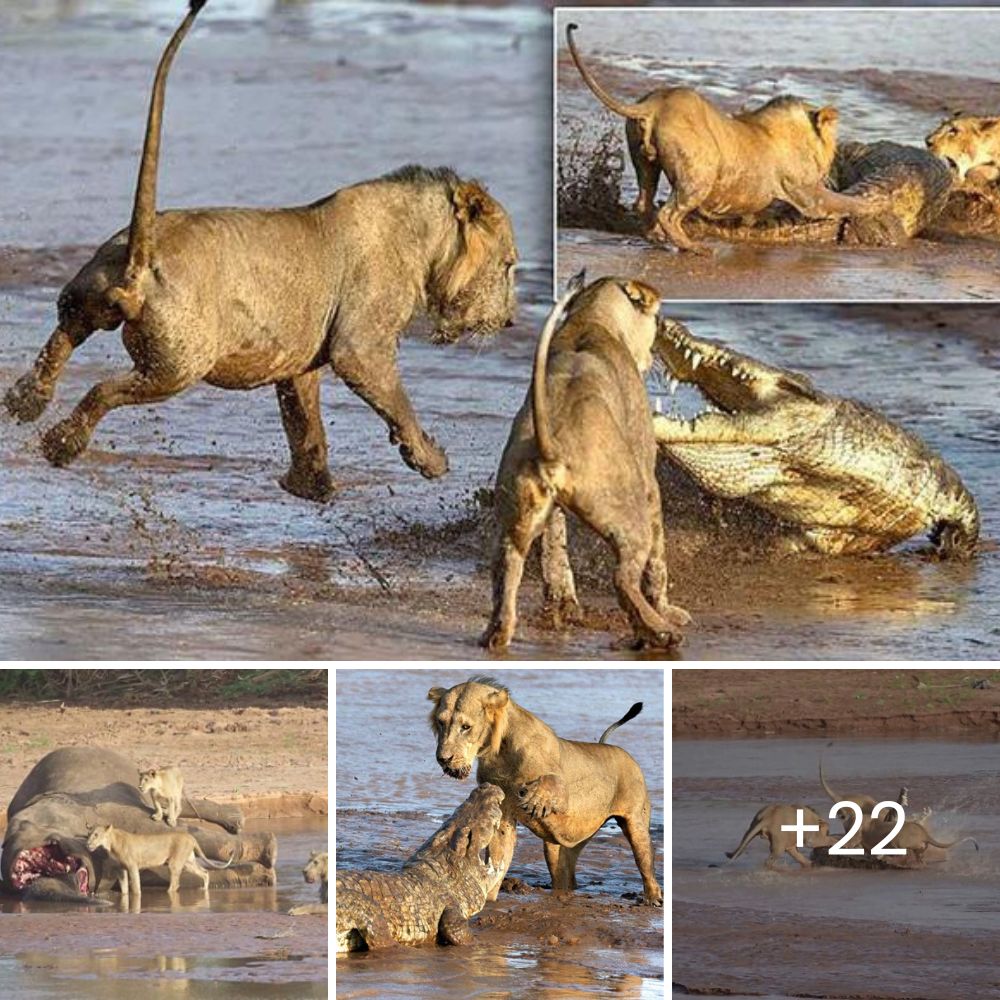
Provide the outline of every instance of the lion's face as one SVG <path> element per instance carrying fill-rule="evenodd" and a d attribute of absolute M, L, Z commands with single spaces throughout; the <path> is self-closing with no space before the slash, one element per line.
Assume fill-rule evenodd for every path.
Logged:
<path fill-rule="evenodd" d="M 435 339 L 440 342 L 454 342 L 462 333 L 487 334 L 512 324 L 516 307 L 515 272 L 518 256 L 511 222 L 504 208 L 475 182 L 463 182 L 453 194 L 453 205 L 459 229 L 457 255 L 437 295 Z"/>
<path fill-rule="evenodd" d="M 96 826 L 90 833 L 87 840 L 87 846 L 89 850 L 93 851 L 99 848 L 109 848 L 109 838 L 110 826 Z"/>
<path fill-rule="evenodd" d="M 946 162 L 960 180 L 964 180 L 969 173 L 980 168 L 1000 168 L 1000 118 L 957 115 L 946 121 L 926 137 L 926 145 L 933 154 Z"/>
<path fill-rule="evenodd" d="M 436 758 L 444 773 L 461 781 L 468 777 L 477 758 L 485 752 L 498 748 L 503 719 L 509 699 L 507 692 L 497 690 L 481 683 L 468 682 L 449 689 L 433 688 L 428 692 L 428 699 L 436 702 L 429 719 L 437 738 Z"/>

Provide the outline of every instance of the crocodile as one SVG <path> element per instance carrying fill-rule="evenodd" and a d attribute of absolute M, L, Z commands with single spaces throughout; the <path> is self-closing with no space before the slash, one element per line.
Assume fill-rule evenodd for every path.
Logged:
<path fill-rule="evenodd" d="M 839 143 L 829 178 L 831 186 L 840 193 L 883 203 L 885 210 L 873 215 L 807 220 L 793 211 L 756 222 L 741 220 L 710 221 L 703 219 L 692 220 L 691 232 L 703 237 L 714 237 L 733 242 L 774 243 L 838 243 L 869 246 L 895 246 L 924 231 L 941 215 L 947 205 L 954 178 L 946 164 L 927 150 L 888 141 L 870 143 L 852 142 Z"/>
<path fill-rule="evenodd" d="M 498 886 L 505 872 L 488 857 L 488 846 L 501 824 L 503 791 L 494 784 L 481 783 L 435 834 L 404 863 L 400 873 L 371 871 L 337 871 L 336 898 L 337 952 L 366 950 L 400 944 L 421 944 L 425 943 L 460 944 L 472 940 L 466 921 L 482 909 L 490 892 Z"/>
<path fill-rule="evenodd" d="M 690 420 L 654 413 L 653 422 L 660 453 L 691 476 L 704 491 L 724 498 L 747 500 L 794 529 L 791 548 L 832 555 L 880 552 L 925 531 L 941 556 L 968 557 L 975 553 L 980 524 L 976 502 L 956 472 L 919 438 L 879 412 L 859 402 L 823 393 L 803 374 L 764 363 L 711 340 L 695 337 L 681 322 L 661 317 L 654 350 L 674 380 L 694 384 L 714 408 Z"/>

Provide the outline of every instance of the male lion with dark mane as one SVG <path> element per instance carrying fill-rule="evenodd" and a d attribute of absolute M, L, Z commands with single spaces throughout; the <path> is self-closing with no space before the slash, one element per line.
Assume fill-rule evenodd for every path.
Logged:
<path fill-rule="evenodd" d="M 279 484 L 290 493 L 311 500 L 326 500 L 332 490 L 319 398 L 319 378 L 327 365 L 384 419 L 405 463 L 430 479 L 448 471 L 447 455 L 421 427 L 403 385 L 396 362 L 399 337 L 416 313 L 426 311 L 436 323 L 436 340 L 453 341 L 464 331 L 489 332 L 511 324 L 515 306 L 514 273 L 517 254 L 509 216 L 478 182 L 462 179 L 449 169 L 412 166 L 346 188 L 306 206 L 278 209 L 217 208 L 156 212 L 156 179 L 166 78 L 174 56 L 205 0 L 191 0 L 190 10 L 165 49 L 156 72 L 131 224 L 106 241 L 59 295 L 58 325 L 31 368 L 5 395 L 6 409 L 21 422 L 39 418 L 71 353 L 99 329 L 112 330 L 124 324 L 123 341 L 135 367 L 93 386 L 73 412 L 42 435 L 42 451 L 53 465 L 64 466 L 84 452 L 99 421 L 114 408 L 160 402 L 201 381 L 230 390 L 275 385 L 292 464 Z"/>
<path fill-rule="evenodd" d="M 516 844 L 516 823 L 520 822 L 541 839 L 553 890 L 576 889 L 575 867 L 580 852 L 608 819 L 614 817 L 630 845 L 644 885 L 643 900 L 648 905 L 662 906 L 662 891 L 655 877 L 649 829 L 650 802 L 643 774 L 636 760 L 622 748 L 604 743 L 610 733 L 642 711 L 640 702 L 604 732 L 597 743 L 563 740 L 535 715 L 513 702 L 507 688 L 491 677 L 477 676 L 449 689 L 431 687 L 427 698 L 435 703 L 429 719 L 437 738 L 436 758 L 446 775 L 464 780 L 478 759 L 477 781 L 495 784 L 504 791 L 503 820 L 489 847 L 490 863 L 506 873 Z M 487 899 L 496 900 L 500 879 Z"/>

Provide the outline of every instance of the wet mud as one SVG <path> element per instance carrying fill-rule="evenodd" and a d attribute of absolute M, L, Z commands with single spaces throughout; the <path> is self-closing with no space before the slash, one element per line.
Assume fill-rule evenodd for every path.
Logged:
<path fill-rule="evenodd" d="M 827 779 L 840 794 L 863 792 L 892 800 L 903 783 L 910 789 L 910 812 L 932 807 L 928 828 L 941 839 L 975 836 L 980 851 L 965 843 L 945 852 L 929 848 L 924 868 L 878 870 L 827 868 L 803 870 L 786 858 L 774 871 L 765 871 L 766 842 L 753 840 L 742 857 L 727 866 L 724 852 L 734 850 L 755 811 L 768 802 L 802 802 L 825 814 L 830 805 L 817 779 L 817 760 L 827 741 L 795 739 L 674 740 L 673 977 L 676 995 L 767 996 L 883 1000 L 977 1000 L 997 991 L 994 944 L 1000 925 L 1000 853 L 994 833 L 1000 810 L 1000 798 L 989 776 L 996 770 L 998 742 L 987 730 L 979 740 L 884 739 L 878 740 L 838 739 L 825 756 Z M 820 706 L 806 699 L 804 712 Z"/>
<path fill-rule="evenodd" d="M 602 828 L 582 853 L 577 872 L 580 888 L 573 894 L 551 894 L 540 841 L 521 827 L 509 878 L 497 899 L 469 922 L 474 940 L 470 946 L 406 948 L 337 956 L 337 997 L 435 998 L 457 1000 L 479 993 L 550 996 L 576 995 L 639 998 L 663 995 L 663 910 L 637 904 L 642 885 L 626 841 L 612 822 Z M 337 671 L 337 867 L 392 871 L 422 843 L 471 788 L 444 776 L 434 759 L 434 740 L 425 720 L 426 692 L 433 685 L 451 686 L 469 678 L 469 671 L 438 669 L 431 671 Z M 557 684 L 549 673 L 511 668 L 500 675 L 518 703 L 551 724 L 566 739 L 595 740 L 619 709 L 638 699 L 644 702 L 643 712 L 616 732 L 612 740 L 629 751 L 643 767 L 652 805 L 652 836 L 657 876 L 662 871 L 663 831 L 662 674 L 658 671 L 559 671 Z"/>
<path fill-rule="evenodd" d="M 1000 88 L 989 65 L 987 38 L 1000 38 L 1000 14 L 988 11 L 973 14 L 980 36 L 959 62 L 934 42 L 944 32 L 970 37 L 963 14 L 942 9 L 906 27 L 906 44 L 885 52 L 887 38 L 906 15 L 894 11 L 841 13 L 781 10 L 768 13 L 738 12 L 730 18 L 708 11 L 696 19 L 659 12 L 586 12 L 572 18 L 581 24 L 577 43 L 609 92 L 632 101 L 661 86 L 692 86 L 730 112 L 757 105 L 788 92 L 839 108 L 841 139 L 866 141 L 885 139 L 916 145 L 954 109 L 1000 107 Z M 561 283 L 584 266 L 592 273 L 636 273 L 674 299 L 882 300 L 992 300 L 1000 296 L 998 229 L 994 205 L 984 220 L 981 205 L 968 206 L 969 220 L 944 218 L 927 233 L 898 248 L 870 248 L 817 244 L 771 246 L 723 242 L 693 221 L 690 234 L 706 241 L 714 253 L 705 259 L 647 242 L 643 225 L 628 208 L 638 193 L 620 118 L 603 107 L 585 87 L 564 46 L 565 15 L 560 20 L 557 65 L 557 277 Z M 785 53 L 775 65 L 776 47 Z"/>
<path fill-rule="evenodd" d="M 273 391 L 226 392 L 201 386 L 157 406 L 116 411 L 100 424 L 89 451 L 68 469 L 52 469 L 40 454 L 39 436 L 95 383 L 129 364 L 116 333 L 95 335 L 71 361 L 48 412 L 36 424 L 20 425 L 0 414 L 0 636 L 3 655 L 14 658 L 139 657 L 442 658 L 483 656 L 475 642 L 488 620 L 492 521 L 489 493 L 511 420 L 525 397 L 535 337 L 549 300 L 550 211 L 549 110 L 545 105 L 551 37 L 546 13 L 535 5 L 468 8 L 459 32 L 450 9 L 421 4 L 352 12 L 334 3 L 282 6 L 261 19 L 237 2 L 217 16 L 207 9 L 171 80 L 160 197 L 164 205 L 301 202 L 408 160 L 451 164 L 483 179 L 512 212 L 523 260 L 518 323 L 491 340 L 441 347 L 415 336 L 402 344 L 402 372 L 422 421 L 451 454 L 451 473 L 431 483 L 404 467 L 379 418 L 331 376 L 322 393 L 336 495 L 326 506 L 291 498 L 277 487 L 288 458 Z M 696 617 L 681 656 L 969 656 L 996 649 L 997 561 L 998 340 L 990 310 L 802 308 L 794 313 L 708 305 L 677 313 L 696 329 L 769 361 L 808 371 L 822 388 L 868 401 L 924 436 L 959 471 L 982 505 L 985 545 L 973 564 L 937 563 L 919 539 L 896 554 L 870 559 L 784 558 L 779 528 L 739 505 L 711 503 L 676 473 L 662 469 L 673 598 Z M 0 164 L 17 182 L 4 190 L 7 249 L 0 256 L 0 391 L 24 373 L 51 328 L 59 281 L 80 263 L 81 247 L 94 245 L 127 220 L 150 67 L 176 12 L 164 4 L 140 21 L 96 0 L 63 21 L 17 19 L 1 44 L 10 72 L 0 82 L 0 100 L 20 111 L 3 119 Z M 536 569 L 528 568 L 513 658 L 634 657 L 618 643 L 630 630 L 611 593 L 609 556 L 588 530 L 574 526 L 573 557 L 585 606 L 583 627 L 554 632 L 541 617 Z M 426 114 L 441 94 L 463 93 L 443 132 Z M 382 112 L 374 125 L 367 110 L 375 100 Z M 676 404 L 698 408 L 682 389 Z M 80 48 L 100 45 L 100 61 Z M 473 55 L 481 72 L 467 79 Z"/>

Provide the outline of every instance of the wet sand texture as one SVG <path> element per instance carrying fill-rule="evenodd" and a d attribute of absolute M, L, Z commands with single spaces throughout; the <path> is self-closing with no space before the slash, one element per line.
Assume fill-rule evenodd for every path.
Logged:
<path fill-rule="evenodd" d="M 993 238 L 959 238 L 960 227 L 938 228 L 902 247 L 881 249 L 823 245 L 757 246 L 711 242 L 713 257 L 701 258 L 652 245 L 641 235 L 644 228 L 628 208 L 638 193 L 625 142 L 623 119 L 601 106 L 583 83 L 565 48 L 565 24 L 571 19 L 581 24 L 576 44 L 609 93 L 632 102 L 659 87 L 691 86 L 729 112 L 760 105 L 776 95 L 789 93 L 838 108 L 840 138 L 864 141 L 888 139 L 922 147 L 924 137 L 957 107 L 998 108 L 1000 93 L 988 52 L 1000 37 L 1000 15 L 995 10 L 973 14 L 974 23 L 955 11 L 939 10 L 917 20 L 901 11 L 824 12 L 783 10 L 766 12 L 704 12 L 696 18 L 666 11 L 582 12 L 557 16 L 557 280 L 561 284 L 582 267 L 595 274 L 630 273 L 661 287 L 674 299 L 943 300 L 996 299 L 1000 294 L 1000 249 Z M 938 44 L 937 40 L 956 31 L 973 40 L 961 55 Z M 905 21 L 905 45 L 890 41 Z M 775 51 L 781 50 L 786 64 L 775 65 Z M 661 179 L 660 199 L 666 198 L 667 182 Z"/>
<path fill-rule="evenodd" d="M 72 361 L 49 412 L 34 426 L 0 418 L 0 648 L 7 657 L 471 658 L 484 655 L 475 644 L 488 615 L 491 514 L 482 501 L 527 384 L 535 338 L 549 301 L 550 192 L 550 110 L 536 98 L 548 88 L 552 30 L 547 12 L 532 4 L 453 10 L 424 4 L 373 8 L 321 2 L 280 7 L 258 17 L 239 4 L 204 13 L 171 78 L 159 198 L 164 205 L 297 203 L 411 160 L 447 164 L 483 180 L 512 213 L 522 255 L 518 324 L 488 343 L 435 347 L 415 338 L 402 344 L 402 371 L 424 425 L 450 451 L 452 472 L 431 484 L 403 466 L 380 421 L 344 387 L 327 378 L 323 404 L 337 494 L 326 507 L 295 500 L 277 488 L 288 458 L 272 391 L 237 393 L 198 387 L 160 406 L 118 411 L 102 423 L 87 455 L 70 469 L 52 470 L 40 455 L 38 436 L 99 379 L 128 365 L 117 334 L 96 335 Z M 960 472 L 983 506 L 985 550 L 973 565 L 934 564 L 913 548 L 872 560 L 775 559 L 773 530 L 742 507 L 710 503 L 675 475 L 663 470 L 671 597 L 696 616 L 681 656 L 975 656 L 996 648 L 998 426 L 996 320 L 991 311 L 716 308 L 677 310 L 698 332 L 810 374 L 823 389 L 869 401 L 923 436 Z M 0 121 L 0 164 L 16 181 L 17 212 L 6 215 L 4 287 L 0 292 L 0 390 L 24 372 L 52 325 L 58 283 L 83 259 L 81 252 L 127 221 L 151 67 L 177 12 L 157 7 L 145 22 L 93 0 L 66 19 L 34 21 L 7 11 L 0 99 L 21 111 Z M 590 626 L 558 634 L 543 626 L 534 568 L 522 591 L 522 624 L 512 657 L 632 657 L 611 644 L 629 631 L 611 592 L 608 556 L 588 531 L 576 531 L 572 551 Z M 458 92 L 445 130 L 427 109 Z M 675 402 L 693 412 L 698 402 L 681 389 Z"/>

